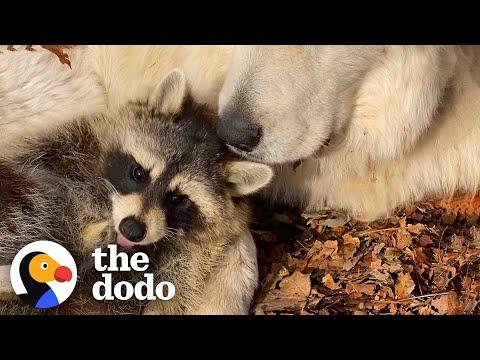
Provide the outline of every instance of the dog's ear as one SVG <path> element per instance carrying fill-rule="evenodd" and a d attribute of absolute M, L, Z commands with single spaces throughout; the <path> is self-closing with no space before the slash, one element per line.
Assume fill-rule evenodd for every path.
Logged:
<path fill-rule="evenodd" d="M 226 166 L 228 181 L 233 185 L 233 196 L 241 196 L 250 194 L 262 188 L 268 184 L 273 176 L 273 172 L 270 166 L 263 164 L 247 161 L 231 161 L 226 164 Z"/>
<path fill-rule="evenodd" d="M 184 100 L 187 95 L 187 82 L 184 74 L 179 69 L 175 69 L 164 77 L 154 90 L 149 99 L 149 105 L 155 108 L 163 114 L 175 114 L 180 111 Z"/>

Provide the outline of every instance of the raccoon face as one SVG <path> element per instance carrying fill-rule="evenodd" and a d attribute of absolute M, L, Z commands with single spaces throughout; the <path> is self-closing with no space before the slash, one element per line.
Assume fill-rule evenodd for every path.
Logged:
<path fill-rule="evenodd" d="M 245 161 L 229 161 L 224 148 L 212 129 L 211 113 L 206 109 L 193 103 L 188 96 L 185 79 L 180 71 L 172 71 L 157 87 L 148 102 L 130 104 L 122 110 L 114 121 L 123 125 L 117 136 L 117 141 L 106 153 L 104 160 L 104 175 L 115 190 L 111 196 L 113 224 L 117 233 L 117 243 L 125 247 L 151 244 L 161 240 L 169 241 L 176 240 L 183 236 L 194 236 L 199 233 L 218 232 L 218 224 L 235 216 L 236 207 L 234 198 L 253 192 L 267 184 L 273 174 L 269 166 Z"/>

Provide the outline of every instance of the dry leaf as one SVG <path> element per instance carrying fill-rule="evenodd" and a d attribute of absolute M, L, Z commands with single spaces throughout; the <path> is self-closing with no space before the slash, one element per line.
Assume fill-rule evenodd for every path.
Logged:
<path fill-rule="evenodd" d="M 336 270 L 340 270 L 344 268 L 345 262 L 341 257 L 337 256 L 335 256 L 335 257 L 327 262 L 327 268 L 329 269 Z"/>
<path fill-rule="evenodd" d="M 255 313 L 260 312 L 299 312 L 305 307 L 306 303 L 306 299 L 298 296 L 289 296 L 284 293 L 281 290 L 275 289 L 268 292 L 262 302 L 257 304 L 255 308 Z"/>
<path fill-rule="evenodd" d="M 418 240 L 419 245 L 423 247 L 425 247 L 429 245 L 433 244 L 433 241 L 432 241 L 430 236 L 428 235 L 422 235 Z"/>
<path fill-rule="evenodd" d="M 463 236 L 459 236 L 455 234 L 454 234 L 451 239 L 451 247 L 452 249 L 457 251 L 461 251 L 464 245 L 465 238 Z"/>
<path fill-rule="evenodd" d="M 389 298 L 393 299 L 394 297 L 394 296 L 393 292 L 391 288 L 386 286 L 381 286 L 381 287 L 377 294 L 378 294 L 378 296 L 385 299 L 385 298 Z"/>
<path fill-rule="evenodd" d="M 358 237 L 353 237 L 349 234 L 345 234 L 344 236 L 343 234 L 343 244 L 339 251 L 340 254 L 344 260 L 348 260 L 352 258 L 355 254 L 360 246 L 360 241 Z"/>
<path fill-rule="evenodd" d="M 416 261 L 419 265 L 423 265 L 426 264 L 427 260 L 423 250 L 423 248 L 415 248 L 414 251 L 414 256 Z"/>
<path fill-rule="evenodd" d="M 455 292 L 452 291 L 447 294 L 445 294 L 436 299 L 432 300 L 431 305 L 436 308 L 441 315 L 448 314 L 452 315 L 457 313 L 457 310 L 459 306 L 459 301 L 457 296 Z"/>
<path fill-rule="evenodd" d="M 341 288 L 342 287 L 335 283 L 331 274 L 329 273 L 322 278 L 322 282 L 325 286 L 331 290 L 337 290 Z"/>
<path fill-rule="evenodd" d="M 380 244 L 376 244 L 373 249 L 372 253 L 376 255 L 378 255 L 385 246 L 385 243 L 378 243 Z"/>
<path fill-rule="evenodd" d="M 381 266 L 390 273 L 397 273 L 402 270 L 402 263 L 400 262 L 393 262 L 389 263 L 385 263 Z"/>
<path fill-rule="evenodd" d="M 475 248 L 480 248 L 480 230 L 478 229 L 474 226 L 473 225 L 470 229 L 470 236 L 472 237 L 472 241 L 471 242 L 472 246 L 477 247 Z"/>
<path fill-rule="evenodd" d="M 360 246 L 360 239 L 357 237 L 353 237 L 349 234 L 346 234 L 342 236 L 342 237 L 344 241 L 343 242 L 344 245 L 352 244 L 353 245 L 357 248 Z"/>
<path fill-rule="evenodd" d="M 286 311 L 287 312 L 298 312 L 303 309 L 307 301 L 311 288 L 310 276 L 307 274 L 303 274 L 296 270 L 293 274 L 280 281 L 279 285 L 280 289 L 273 289 L 267 292 L 264 298 L 256 305 L 255 312 L 261 311 L 266 312 Z"/>
<path fill-rule="evenodd" d="M 418 311 L 418 314 L 421 315 L 430 315 L 431 313 L 431 306 L 429 305 L 425 305 L 427 306 L 420 307 Z"/>
<path fill-rule="evenodd" d="M 390 248 L 386 248 L 384 254 L 385 259 L 389 261 L 394 261 L 398 259 L 402 254 L 402 252 L 398 249 L 397 248 L 389 247 Z"/>
<path fill-rule="evenodd" d="M 416 234 L 414 235 L 419 235 L 421 232 L 425 230 L 425 225 L 420 223 L 418 223 L 414 225 L 413 224 L 409 224 L 407 227 L 407 230 L 411 233 Z"/>
<path fill-rule="evenodd" d="M 397 231 L 396 246 L 398 249 L 403 250 L 407 247 L 411 245 L 412 241 L 412 237 L 409 232 L 402 228 Z"/>
<path fill-rule="evenodd" d="M 311 287 L 310 274 L 303 274 L 296 270 L 293 274 L 285 278 L 280 282 L 279 286 L 282 291 L 285 295 L 302 297 L 306 299 L 310 293 Z"/>
<path fill-rule="evenodd" d="M 263 305 L 266 314 L 278 313 L 285 314 L 396 314 L 400 315 L 421 314 L 478 314 L 480 307 L 480 255 L 480 228 L 475 223 L 478 219 L 463 214 L 460 210 L 453 213 L 453 219 L 443 219 L 444 224 L 453 221 L 453 225 L 442 225 L 442 221 L 445 211 L 433 201 L 411 205 L 408 211 L 401 209 L 391 217 L 367 223 L 353 220 L 341 227 L 329 228 L 323 221 L 321 226 L 317 220 L 311 220 L 312 226 L 301 224 L 292 216 L 295 226 L 307 230 L 292 239 L 288 245 L 275 243 L 261 244 L 263 253 L 266 246 L 281 250 L 270 251 L 275 257 L 265 268 L 269 269 L 272 262 L 282 263 L 291 274 L 297 271 L 304 273 L 314 270 L 310 294 L 306 300 L 295 292 L 285 292 L 277 287 L 270 290 Z M 324 213 L 321 220 L 333 219 Z M 264 225 L 257 228 L 273 231 Z M 318 225 L 321 230 L 310 230 Z M 286 257 L 281 254 L 286 251 L 290 255 Z M 316 292 L 321 292 L 322 296 L 316 296 Z M 436 293 L 435 297 L 429 296 Z"/>
<path fill-rule="evenodd" d="M 328 257 L 333 255 L 337 253 L 338 249 L 338 242 L 329 240 L 323 243 L 315 241 L 315 252 L 309 256 L 308 264 L 308 268 L 315 269 L 320 268 L 320 266 L 324 261 Z"/>
<path fill-rule="evenodd" d="M 274 263 L 273 265 L 272 263 L 272 269 L 271 271 L 266 278 L 264 282 L 263 291 L 269 290 L 275 288 L 277 283 L 289 274 L 289 271 L 283 265 L 278 263 Z"/>
<path fill-rule="evenodd" d="M 378 270 L 383 268 L 382 264 L 382 260 L 378 258 L 374 257 L 370 258 L 372 259 L 366 260 L 364 261 L 364 265 L 372 269 L 376 269 Z"/>
<path fill-rule="evenodd" d="M 375 285 L 373 284 L 360 284 L 348 283 L 346 287 L 346 291 L 348 294 L 355 293 L 359 293 L 367 295 L 374 295 L 375 291 Z"/>
<path fill-rule="evenodd" d="M 325 210 L 317 213 L 303 213 L 302 217 L 310 220 L 310 223 L 314 224 L 314 228 L 325 226 L 332 228 L 342 227 L 350 221 L 350 216 L 346 213 L 341 211 L 331 210 Z"/>
<path fill-rule="evenodd" d="M 65 49 L 69 49 L 73 47 L 72 45 L 41 45 L 41 47 L 55 54 L 58 58 L 61 63 L 68 65 L 71 69 L 71 63 L 68 54 L 64 52 Z"/>
<path fill-rule="evenodd" d="M 403 299 L 407 297 L 412 293 L 415 287 L 415 284 L 412 279 L 410 275 L 411 274 L 400 274 L 398 278 L 397 282 L 395 285 L 395 290 L 396 298 L 399 299 Z"/>

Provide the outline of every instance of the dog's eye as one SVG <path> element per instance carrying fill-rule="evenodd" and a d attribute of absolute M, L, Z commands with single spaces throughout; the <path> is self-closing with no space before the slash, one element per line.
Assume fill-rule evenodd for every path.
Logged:
<path fill-rule="evenodd" d="M 133 180 L 139 183 L 144 182 L 146 179 L 146 175 L 145 170 L 140 166 L 138 165 L 133 167 L 131 172 L 131 176 Z"/>

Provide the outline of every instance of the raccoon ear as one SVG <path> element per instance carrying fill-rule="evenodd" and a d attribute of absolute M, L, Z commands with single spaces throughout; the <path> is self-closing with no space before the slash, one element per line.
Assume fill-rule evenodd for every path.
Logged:
<path fill-rule="evenodd" d="M 233 196 L 241 196 L 253 193 L 265 186 L 269 183 L 273 175 L 272 169 L 268 165 L 246 161 L 232 161 L 227 163 L 226 167 L 228 175 L 228 181 L 234 185 Z"/>
<path fill-rule="evenodd" d="M 156 87 L 149 99 L 150 106 L 154 107 L 164 114 L 174 114 L 180 111 L 184 100 L 187 94 L 187 84 L 185 76 L 181 70 L 175 69 L 164 77 L 160 83 Z"/>

